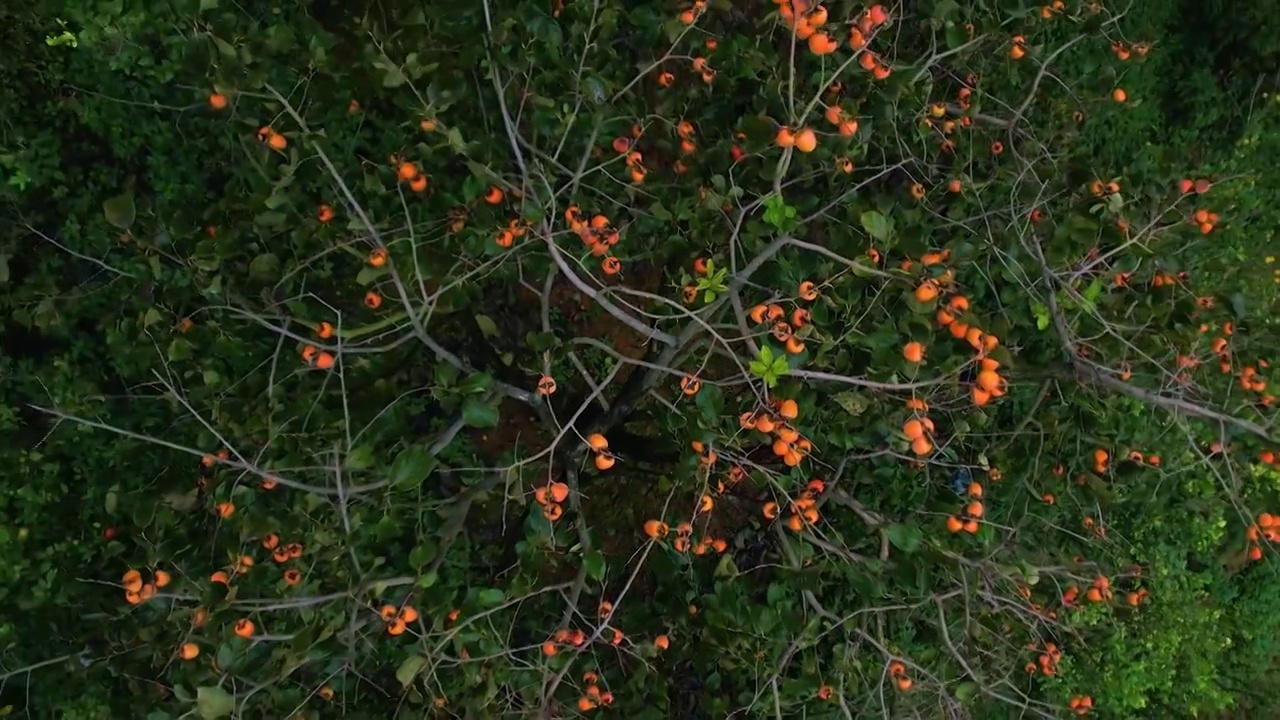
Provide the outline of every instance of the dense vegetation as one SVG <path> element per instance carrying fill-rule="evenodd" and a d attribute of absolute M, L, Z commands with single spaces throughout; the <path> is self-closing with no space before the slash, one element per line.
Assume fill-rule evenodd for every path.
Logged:
<path fill-rule="evenodd" d="M 1280 108 L 1277 4 L 1151 0 L 1126 10 L 1101 1 L 864 3 L 574 0 L 400 3 L 62 0 L 0 8 L 0 433 L 0 508 L 0 716 L 72 718 L 763 717 L 1274 717 L 1280 710 L 1280 460 L 1274 384 L 1280 289 Z"/>

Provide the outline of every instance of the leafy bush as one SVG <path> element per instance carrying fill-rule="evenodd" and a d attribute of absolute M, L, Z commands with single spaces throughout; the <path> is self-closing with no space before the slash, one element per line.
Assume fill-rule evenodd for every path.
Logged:
<path fill-rule="evenodd" d="M 1275 40 L 1250 36 L 1246 51 L 1227 53 L 1237 25 L 1191 52 L 1205 7 L 1160 2 L 1141 15 L 1076 1 L 1027 10 L 943 1 L 906 6 L 617 2 L 361 4 L 80 1 L 0 16 L 22 59 L 0 63 L 7 106 L 0 157 L 8 222 L 0 243 L 3 428 L 12 490 L 4 499 L 0 708 L 61 717 L 558 717 L 605 712 L 628 718 L 1068 715 L 1198 717 L 1228 709 L 1274 713 L 1280 476 L 1269 362 L 1277 347 L 1274 183 L 1280 110 L 1265 70 Z"/>

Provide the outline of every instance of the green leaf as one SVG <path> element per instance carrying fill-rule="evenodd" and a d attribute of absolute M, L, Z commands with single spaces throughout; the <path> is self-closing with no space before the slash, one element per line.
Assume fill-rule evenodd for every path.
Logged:
<path fill-rule="evenodd" d="M 501 604 L 506 598 L 505 594 L 502 590 L 494 588 L 488 588 L 480 591 L 477 596 L 477 601 L 482 605 L 491 607 Z"/>
<path fill-rule="evenodd" d="M 9 259 L 11 257 L 7 254 L 0 254 L 0 284 L 7 284 L 10 278 Z"/>
<path fill-rule="evenodd" d="M 202 686 L 197 689 L 196 704 L 198 713 L 202 720 L 216 720 L 230 716 L 234 712 L 235 704 L 234 697 L 221 688 L 213 686 Z"/>
<path fill-rule="evenodd" d="M 172 362 L 176 362 L 187 359 L 192 356 L 192 348 L 191 344 L 184 340 L 176 338 L 170 343 L 167 349 L 167 357 Z"/>
<path fill-rule="evenodd" d="M 557 345 L 557 339 L 554 333 L 548 332 L 534 332 L 530 331 L 526 336 L 526 342 L 530 349 L 535 352 L 544 352 L 551 349 Z"/>
<path fill-rule="evenodd" d="M 475 397 L 468 397 L 463 401 L 462 410 L 463 422 L 472 427 L 482 429 L 495 427 L 499 420 L 499 413 L 497 408 Z"/>
<path fill-rule="evenodd" d="M 237 53 L 235 47 L 226 41 L 215 36 L 212 39 L 219 53 L 226 58 L 231 59 L 237 59 Z"/>
<path fill-rule="evenodd" d="M 859 393 L 852 391 L 845 391 L 836 394 L 833 398 L 838 405 L 851 415 L 858 416 L 865 412 L 870 405 L 870 401 L 864 396 Z"/>
<path fill-rule="evenodd" d="M 105 511 L 109 514 L 115 514 L 118 504 L 118 494 L 113 490 L 107 492 L 105 497 L 104 506 Z"/>
<path fill-rule="evenodd" d="M 262 281 L 273 280 L 278 276 L 280 267 L 280 260 L 274 253 L 265 253 L 257 256 L 250 262 L 249 269 L 251 276 L 256 279 Z"/>
<path fill-rule="evenodd" d="M 450 127 L 445 132 L 445 136 L 451 148 L 456 152 L 462 154 L 466 154 L 466 145 L 459 129 L 455 127 Z"/>
<path fill-rule="evenodd" d="M 255 223 L 263 227 L 270 228 L 283 227 L 288 221 L 288 216 L 282 212 L 274 211 L 269 211 L 257 215 L 254 219 Z"/>
<path fill-rule="evenodd" d="M 457 391 L 462 394 L 478 394 L 486 392 L 493 387 L 494 380 L 492 376 L 487 373 L 479 372 L 470 375 L 457 386 Z"/>
<path fill-rule="evenodd" d="M 860 218 L 862 226 L 866 232 L 874 238 L 881 241 L 886 241 L 892 233 L 893 225 L 891 221 L 878 211 L 867 211 L 862 213 Z"/>
<path fill-rule="evenodd" d="M 235 664 L 235 652 L 229 644 L 223 643 L 218 648 L 214 657 L 216 665 L 224 670 L 230 669 Z"/>
<path fill-rule="evenodd" d="M 435 461 L 422 446 L 414 445 L 403 450 L 397 455 L 392 464 L 389 475 L 389 481 L 393 487 L 408 487 L 420 485 L 428 476 L 434 468 Z"/>
<path fill-rule="evenodd" d="M 107 222 L 116 227 L 127 230 L 136 219 L 136 210 L 133 194 L 130 190 L 120 195 L 111 198 L 103 202 L 103 211 Z"/>
<path fill-rule="evenodd" d="M 400 682 L 403 688 L 407 688 L 427 664 L 427 659 L 420 655 L 413 655 L 402 661 L 395 674 L 396 679 Z"/>
<path fill-rule="evenodd" d="M 1083 294 L 1084 298 L 1091 303 L 1095 302 L 1101 294 L 1103 289 L 1103 284 L 1101 278 L 1095 278 L 1093 281 Z"/>
<path fill-rule="evenodd" d="M 483 335 L 488 338 L 498 337 L 499 333 L 497 326 L 493 319 L 484 314 L 476 314 L 475 320 Z"/>
<path fill-rule="evenodd" d="M 370 285 L 385 273 L 384 268 L 377 268 L 365 265 L 357 274 L 356 281 L 359 286 L 366 287 Z"/>
<path fill-rule="evenodd" d="M 417 570 L 425 566 L 434 559 L 437 553 L 437 549 L 434 544 L 422 544 L 414 547 L 409 554 L 409 564 Z"/>
<path fill-rule="evenodd" d="M 727 554 L 722 555 L 713 572 L 713 578 L 720 579 L 730 579 L 735 577 L 740 573 L 734 561 L 731 554 Z"/>
<path fill-rule="evenodd" d="M 1243 294 L 1239 292 L 1236 292 L 1231 295 L 1229 299 L 1232 309 L 1232 311 L 1238 319 L 1246 317 L 1246 309 L 1245 298 Z"/>
<path fill-rule="evenodd" d="M 594 580 L 598 581 L 603 580 L 606 569 L 606 564 L 604 556 L 599 550 L 593 550 L 586 555 L 583 559 L 583 565 L 589 577 Z"/>
<path fill-rule="evenodd" d="M 204 12 L 210 10 L 217 9 L 220 0 L 200 0 L 199 9 L 200 12 Z"/>
<path fill-rule="evenodd" d="M 923 533 L 916 525 L 892 524 L 886 528 L 889 540 L 896 547 L 906 553 L 913 553 L 919 549 L 923 538 Z"/>
<path fill-rule="evenodd" d="M 367 469 L 373 465 L 374 460 L 372 448 L 366 445 L 353 448 L 347 455 L 344 467 L 353 470 L 362 470 Z"/>
<path fill-rule="evenodd" d="M 588 97 L 598 105 L 605 103 L 608 97 L 608 93 L 603 80 L 595 76 L 588 76 L 583 82 L 584 88 Z"/>
<path fill-rule="evenodd" d="M 933 18 L 940 22 L 948 20 L 951 16 L 960 10 L 959 4 L 953 0 L 940 0 L 934 7 L 933 14 Z"/>
<path fill-rule="evenodd" d="M 695 404 L 699 410 L 703 421 L 709 427 L 714 427 L 724 406 L 724 393 L 718 385 L 704 385 L 695 397 Z"/>
<path fill-rule="evenodd" d="M 958 701 L 962 703 L 966 703 L 976 697 L 980 688 L 976 683 L 966 681 L 958 684 L 955 689 L 955 696 Z"/>
<path fill-rule="evenodd" d="M 404 73 L 397 67 L 389 63 L 385 68 L 387 73 L 384 75 L 382 84 L 384 88 L 395 88 L 404 85 L 408 79 Z"/>

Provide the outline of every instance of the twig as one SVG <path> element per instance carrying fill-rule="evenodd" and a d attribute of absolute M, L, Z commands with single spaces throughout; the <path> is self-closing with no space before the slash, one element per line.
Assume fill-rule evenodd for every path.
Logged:
<path fill-rule="evenodd" d="M 98 259 L 82 254 L 63 245 L 54 239 L 28 224 L 24 224 L 25 228 L 50 243 L 61 249 L 65 252 L 77 258 L 90 262 L 107 271 L 123 276 L 133 278 L 138 277 L 131 273 L 115 268 Z"/>

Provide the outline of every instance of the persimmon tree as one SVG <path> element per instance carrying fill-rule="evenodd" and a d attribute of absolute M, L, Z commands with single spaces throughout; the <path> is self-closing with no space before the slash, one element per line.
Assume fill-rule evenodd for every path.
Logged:
<path fill-rule="evenodd" d="M 77 53 L 97 53 L 123 37 L 181 48 L 182 69 L 128 68 L 145 96 L 106 95 L 99 107 L 171 117 L 204 153 L 210 190 L 189 196 L 160 190 L 197 179 L 163 167 L 120 177 L 91 216 L 113 252 L 90 254 L 30 210 L 26 236 L 95 269 L 85 284 L 145 293 L 108 330 L 119 379 L 105 390 L 65 384 L 30 403 L 64 453 L 79 439 L 127 444 L 101 502 L 131 526 L 98 565 L 81 569 L 108 624 L 93 650 L 50 656 L 26 647 L 5 681 L 35 683 L 50 667 L 75 663 L 145 692 L 153 716 L 561 717 L 607 712 L 629 717 L 1099 716 L 1217 711 L 1252 693 L 1238 680 L 1268 678 L 1235 663 L 1272 656 L 1267 620 L 1209 647 L 1225 621 L 1196 607 L 1214 590 L 1273 604 L 1272 543 L 1280 536 L 1275 389 L 1267 383 L 1276 345 L 1274 256 L 1256 253 L 1258 172 L 1237 156 L 1198 166 L 1175 157 L 1146 162 L 1099 150 L 1098 134 L 1140 112 L 1158 73 L 1159 38 L 1128 35 L 1135 19 L 1102 3 L 1058 3 L 1016 13 L 945 1 L 914 7 L 842 3 L 482 3 L 253 12 L 208 1 L 72 18 Z M 34 442 L 21 460 L 24 473 L 52 472 Z M 1276 107 L 1267 103 L 1250 128 L 1275 129 Z M 24 311 L 56 324 L 57 304 Z"/>

